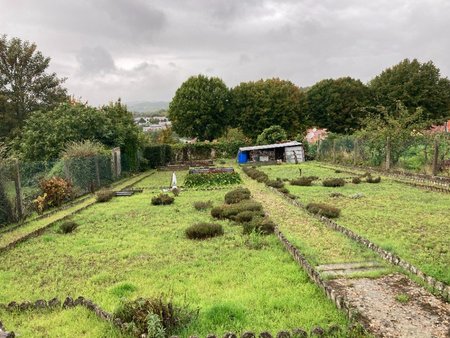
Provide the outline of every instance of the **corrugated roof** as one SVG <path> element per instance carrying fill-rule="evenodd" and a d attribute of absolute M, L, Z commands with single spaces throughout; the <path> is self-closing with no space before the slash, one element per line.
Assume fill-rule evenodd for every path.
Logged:
<path fill-rule="evenodd" d="M 243 147 L 239 148 L 239 151 L 246 151 L 257 150 L 266 149 L 281 148 L 288 147 L 299 146 L 303 144 L 297 141 L 292 141 L 290 142 L 276 144 L 264 145 L 255 146 Z"/>

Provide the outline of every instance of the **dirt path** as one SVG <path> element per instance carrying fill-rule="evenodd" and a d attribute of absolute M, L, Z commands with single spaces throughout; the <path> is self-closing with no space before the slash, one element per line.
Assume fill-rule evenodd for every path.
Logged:
<path fill-rule="evenodd" d="M 282 198 L 265 187 L 242 174 L 247 187 L 251 190 L 254 199 L 263 204 L 264 208 L 286 236 L 307 258 L 323 275 L 327 274 L 331 279 L 330 271 L 358 269 L 362 266 L 379 270 L 381 277 L 375 278 L 345 278 L 346 274 L 335 274 L 340 278 L 328 281 L 332 287 L 336 289 L 340 295 L 346 297 L 352 306 L 359 310 L 362 316 L 362 321 L 370 332 L 379 337 L 414 337 L 445 338 L 450 337 L 450 305 L 436 297 L 404 275 L 400 274 L 385 274 L 379 265 L 386 262 L 373 261 L 373 256 L 369 249 L 357 246 L 348 239 L 333 231 L 323 227 L 321 223 L 316 221 L 304 211 L 294 207 Z"/>

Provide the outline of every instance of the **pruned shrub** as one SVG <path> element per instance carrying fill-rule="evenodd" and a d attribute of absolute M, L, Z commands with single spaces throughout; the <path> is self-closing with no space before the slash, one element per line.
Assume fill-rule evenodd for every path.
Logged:
<path fill-rule="evenodd" d="M 224 206 L 222 212 L 222 217 L 225 218 L 233 219 L 234 221 L 234 216 L 244 211 L 262 211 L 262 205 L 259 203 L 254 201 L 248 200 L 246 200 L 236 204 L 228 205 Z"/>
<path fill-rule="evenodd" d="M 218 236 L 223 235 L 224 231 L 222 225 L 213 223 L 198 223 L 192 225 L 185 230 L 185 232 L 186 236 L 190 239 L 204 239 Z"/>
<path fill-rule="evenodd" d="M 369 183 L 379 183 L 381 182 L 381 178 L 380 176 L 375 178 L 371 177 L 373 176 L 369 176 L 366 178 L 366 182 Z"/>
<path fill-rule="evenodd" d="M 257 232 L 261 234 L 266 235 L 274 233 L 274 232 L 276 225 L 271 220 L 261 217 L 255 217 L 249 222 L 243 224 L 243 233 L 245 234 L 249 234 L 253 232 Z"/>
<path fill-rule="evenodd" d="M 267 182 L 269 179 L 268 175 L 261 171 L 255 168 L 257 167 L 254 166 L 252 167 L 243 167 L 243 171 L 250 177 L 255 180 L 261 183 L 263 182 Z"/>
<path fill-rule="evenodd" d="M 299 186 L 311 186 L 313 181 L 314 180 L 310 177 L 301 177 L 294 179 L 290 181 L 291 186 L 292 185 Z"/>
<path fill-rule="evenodd" d="M 340 209 L 326 204 L 320 203 L 309 203 L 306 207 L 307 210 L 312 213 L 315 214 L 321 215 L 330 218 L 335 218 L 339 217 L 340 213 Z"/>
<path fill-rule="evenodd" d="M 57 177 L 53 177 L 49 179 L 44 179 L 40 181 L 40 187 L 43 193 L 46 194 L 45 201 L 47 206 L 51 207 L 52 206 L 60 206 L 64 202 L 72 198 L 73 189 L 72 184 L 68 181 L 62 178 Z"/>
<path fill-rule="evenodd" d="M 341 187 L 345 185 L 345 180 L 341 178 L 332 178 L 330 179 L 326 179 L 322 181 L 323 186 L 328 187 Z"/>
<path fill-rule="evenodd" d="M 268 181 L 269 179 L 268 175 L 264 173 L 260 173 L 260 174 L 256 176 L 255 180 L 260 183 L 264 183 Z"/>
<path fill-rule="evenodd" d="M 113 190 L 109 189 L 100 189 L 100 190 L 96 192 L 96 201 L 100 203 L 107 202 L 111 200 L 115 195 L 115 193 Z"/>
<path fill-rule="evenodd" d="M 287 188 L 283 187 L 281 188 L 276 189 L 281 193 L 286 194 L 290 193 L 289 192 L 289 190 Z"/>
<path fill-rule="evenodd" d="M 352 183 L 355 184 L 359 184 L 361 183 L 361 179 L 358 177 L 353 177 L 352 179 Z"/>
<path fill-rule="evenodd" d="M 235 216 L 234 215 L 234 219 L 236 222 L 243 223 L 252 221 L 253 218 L 258 217 L 264 216 L 264 213 L 260 211 L 251 211 L 247 210 L 239 213 Z"/>
<path fill-rule="evenodd" d="M 179 196 L 179 195 L 181 191 L 179 188 L 175 187 L 174 186 L 171 190 L 172 194 L 176 197 Z"/>
<path fill-rule="evenodd" d="M 195 201 L 193 205 L 196 210 L 200 211 L 205 210 L 211 208 L 213 204 L 212 201 L 197 201 L 196 203 Z"/>
<path fill-rule="evenodd" d="M 212 208 L 211 212 L 211 216 L 214 218 L 219 219 L 223 219 L 223 213 L 224 207 L 222 206 L 219 206 Z"/>
<path fill-rule="evenodd" d="M 233 204 L 241 202 L 241 201 L 250 199 L 251 196 L 250 189 L 240 187 L 226 193 L 224 198 L 226 203 L 229 204 Z"/>
<path fill-rule="evenodd" d="M 187 305 L 179 306 L 174 304 L 172 300 L 167 300 L 162 297 L 156 298 L 150 298 L 146 299 L 140 298 L 130 301 L 124 299 L 114 313 L 114 317 L 120 319 L 122 322 L 127 324 L 128 333 L 134 336 L 139 337 L 143 335 L 147 337 L 160 338 L 166 337 L 171 335 L 176 331 L 182 329 L 198 317 L 198 310 L 190 310 Z"/>
<path fill-rule="evenodd" d="M 167 194 L 162 193 L 157 196 L 154 196 L 151 200 L 151 204 L 154 205 L 169 205 L 173 203 L 175 199 Z"/>
<path fill-rule="evenodd" d="M 66 221 L 62 223 L 61 223 L 59 228 L 59 232 L 63 234 L 67 234 L 72 232 L 79 226 L 76 222 L 72 221 Z"/>
<path fill-rule="evenodd" d="M 278 188 L 276 189 L 284 187 L 284 182 L 282 180 L 278 180 L 279 179 L 275 180 L 269 180 L 264 183 L 269 187 Z"/>

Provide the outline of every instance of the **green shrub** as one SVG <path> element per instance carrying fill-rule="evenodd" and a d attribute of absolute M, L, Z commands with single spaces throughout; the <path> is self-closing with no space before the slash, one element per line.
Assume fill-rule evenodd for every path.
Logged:
<path fill-rule="evenodd" d="M 100 189 L 100 190 L 96 192 L 96 201 L 100 203 L 107 202 L 111 200 L 115 195 L 115 193 L 113 190 L 107 189 Z"/>
<path fill-rule="evenodd" d="M 322 215 L 329 218 L 335 218 L 339 217 L 340 213 L 340 209 L 337 208 L 326 204 L 320 203 L 309 203 L 306 207 L 306 209 L 310 212 L 314 214 Z"/>
<path fill-rule="evenodd" d="M 180 306 L 174 304 L 172 300 L 165 300 L 162 296 L 158 298 L 151 298 L 145 299 L 141 298 L 131 301 L 122 299 L 121 303 L 114 313 L 114 318 L 118 318 L 124 323 L 128 324 L 129 334 L 138 337 L 142 335 L 157 338 L 164 332 L 164 336 L 169 336 L 178 331 L 186 327 L 190 323 L 198 317 L 198 310 L 190 310 L 186 305 Z"/>
<path fill-rule="evenodd" d="M 266 235 L 274 233 L 274 232 L 276 225 L 271 220 L 261 217 L 254 217 L 251 221 L 243 224 L 243 233 L 245 234 L 249 234 L 256 231 L 257 232 L 261 234 Z"/>
<path fill-rule="evenodd" d="M 312 179 L 309 177 L 301 177 L 291 180 L 290 183 L 291 185 L 300 186 L 311 186 L 312 184 L 313 179 Z"/>
<path fill-rule="evenodd" d="M 379 183 L 381 182 L 381 178 L 380 176 L 375 178 L 371 177 L 373 176 L 369 176 L 366 178 L 366 182 L 369 183 Z"/>
<path fill-rule="evenodd" d="M 151 200 L 151 204 L 154 205 L 169 205 L 173 203 L 175 199 L 167 194 L 162 193 L 157 196 L 154 196 Z"/>
<path fill-rule="evenodd" d="M 239 173 L 235 172 L 221 172 L 219 173 L 202 173 L 188 174 L 185 179 L 184 184 L 187 187 L 201 187 L 229 185 L 234 184 L 238 184 L 242 182 Z"/>
<path fill-rule="evenodd" d="M 278 188 L 276 189 L 284 187 L 284 182 L 282 180 L 278 180 L 279 179 L 275 180 L 269 180 L 264 183 L 269 187 Z"/>
<path fill-rule="evenodd" d="M 330 178 L 332 179 L 327 179 L 322 181 L 323 186 L 328 187 L 341 187 L 345 185 L 345 180 L 341 178 Z"/>
<path fill-rule="evenodd" d="M 147 161 L 150 168 L 155 168 L 160 166 L 164 166 L 171 162 L 172 154 L 172 146 L 165 144 L 159 145 L 152 145 L 144 147 L 142 154 L 143 158 Z"/>
<path fill-rule="evenodd" d="M 352 179 L 352 183 L 355 184 L 359 184 L 361 183 L 361 179 L 358 177 L 353 177 Z"/>
<path fill-rule="evenodd" d="M 185 232 L 186 236 L 190 239 L 204 239 L 218 236 L 223 235 L 224 231 L 222 225 L 213 223 L 199 223 L 192 225 L 185 230 Z"/>
<path fill-rule="evenodd" d="M 241 201 L 250 199 L 251 194 L 249 189 L 240 187 L 226 193 L 224 198 L 226 203 L 229 204 L 233 204 L 241 202 Z"/>
<path fill-rule="evenodd" d="M 62 223 L 59 228 L 60 233 L 65 234 L 71 233 L 72 232 L 79 226 L 76 222 L 72 221 L 66 221 Z"/>
<path fill-rule="evenodd" d="M 218 206 L 213 208 L 212 207 L 211 213 L 212 218 L 221 219 L 225 218 L 223 216 L 224 207 L 222 206 Z"/>
<path fill-rule="evenodd" d="M 202 201 L 198 201 L 193 203 L 194 207 L 194 208 L 199 211 L 205 210 L 211 208 L 213 204 L 212 201 L 205 201 L 207 202 Z"/>
<path fill-rule="evenodd" d="M 0 225 L 9 223 L 14 221 L 15 216 L 12 205 L 1 182 L 0 183 Z"/>

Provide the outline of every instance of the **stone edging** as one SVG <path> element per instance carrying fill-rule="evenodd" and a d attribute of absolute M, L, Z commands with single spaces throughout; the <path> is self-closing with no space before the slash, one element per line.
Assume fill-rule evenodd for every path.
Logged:
<path fill-rule="evenodd" d="M 73 308 L 77 306 L 82 306 L 95 314 L 99 319 L 111 322 L 116 327 L 125 332 L 129 329 L 129 323 L 124 323 L 118 318 L 114 318 L 114 315 L 102 309 L 99 305 L 95 304 L 92 300 L 80 296 L 75 299 L 67 296 L 62 303 L 58 298 L 54 298 L 48 301 L 40 299 L 34 302 L 26 301 L 20 303 L 13 301 L 7 304 L 0 304 L 0 308 L 4 309 L 11 312 L 18 311 L 41 310 L 47 309 L 49 310 Z M 267 331 L 262 332 L 258 335 L 249 331 L 243 333 L 240 338 L 273 338 L 308 337 L 308 332 L 300 328 L 294 328 L 292 332 L 286 331 L 279 331 L 274 337 Z M 0 338 L 15 338 L 15 333 L 6 331 L 0 321 Z M 311 336 L 321 336 L 325 334 L 326 330 L 320 327 L 316 327 L 311 330 Z M 238 338 L 237 334 L 230 332 L 223 334 L 223 338 Z M 335 325 L 328 328 L 328 332 L 332 333 L 340 330 L 340 327 Z M 205 338 L 216 338 L 221 336 L 213 334 L 208 334 Z M 177 336 L 171 336 L 171 338 L 180 338 Z M 199 338 L 196 336 L 190 336 L 190 338 Z M 286 239 L 283 240 L 290 244 Z"/>
<path fill-rule="evenodd" d="M 350 230 L 330 219 L 324 216 L 319 216 L 308 212 L 303 204 L 297 200 L 293 200 L 289 198 L 284 194 L 273 188 L 269 187 L 271 190 L 280 195 L 286 200 L 292 204 L 303 209 L 326 225 L 330 228 L 343 234 L 347 237 L 361 244 L 375 252 L 382 258 L 390 263 L 401 267 L 420 278 L 433 290 L 446 301 L 450 301 L 450 286 L 443 283 L 432 277 L 427 275 L 416 267 L 394 254 L 383 249 L 374 243 Z"/>
<path fill-rule="evenodd" d="M 320 167 L 332 170 L 340 167 L 348 168 L 361 171 L 366 170 L 375 173 L 379 175 L 383 175 L 388 177 L 392 180 L 396 182 L 427 190 L 446 193 L 450 193 L 449 183 L 445 183 L 447 182 L 446 178 L 441 178 L 438 176 L 434 178 L 432 177 L 423 177 L 411 174 L 407 175 L 403 173 L 397 172 L 392 172 L 380 171 L 373 168 L 367 167 L 358 167 L 350 166 L 339 164 L 338 165 L 330 163 L 330 166 L 324 165 L 320 165 Z M 356 175 L 360 175 L 353 171 L 348 170 L 344 169 L 337 169 L 347 173 Z M 404 180 L 416 181 L 414 182 L 409 182 Z"/>

